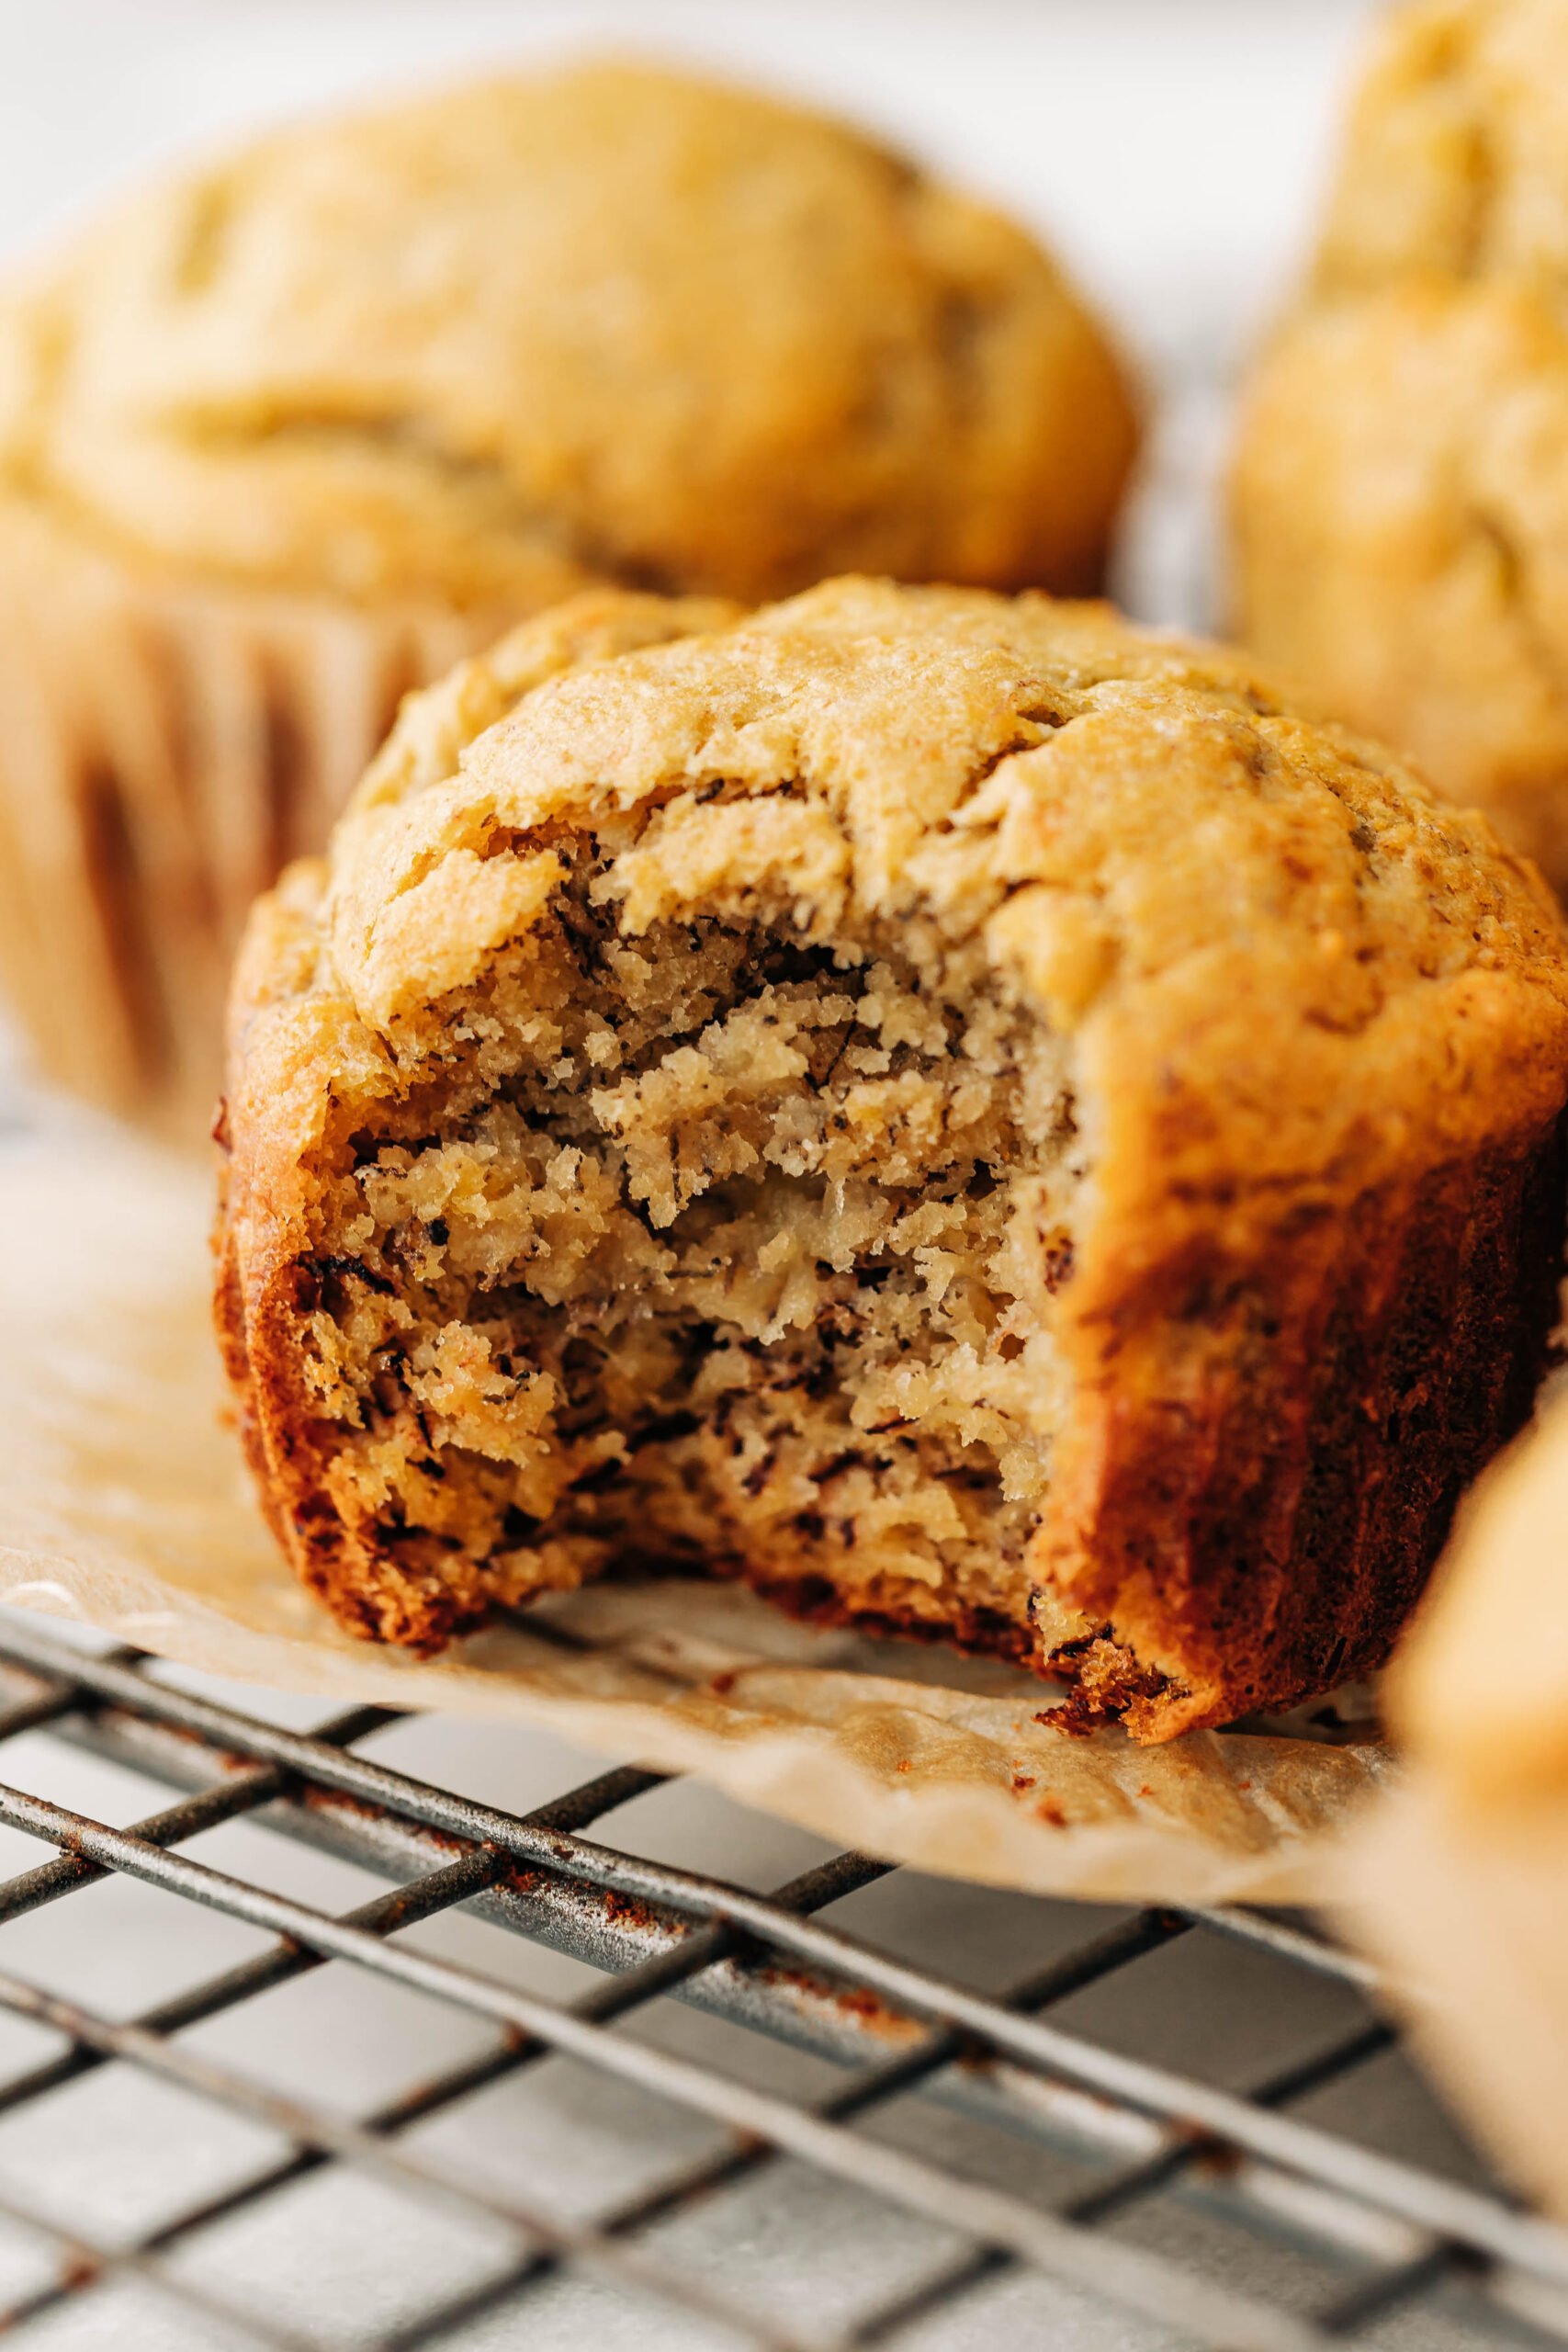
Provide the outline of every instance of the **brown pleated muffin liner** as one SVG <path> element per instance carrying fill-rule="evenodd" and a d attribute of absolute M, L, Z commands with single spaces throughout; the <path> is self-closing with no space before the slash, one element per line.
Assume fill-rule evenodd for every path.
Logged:
<path fill-rule="evenodd" d="M 197 588 L 137 570 L 78 539 L 42 513 L 15 504 L 0 510 L 0 982 L 29 1038 L 39 1075 L 191 1142 L 209 1125 L 220 1081 L 222 1008 L 230 961 L 249 904 L 288 858 L 318 849 L 404 695 L 494 639 L 516 614 L 409 608 L 361 610 L 333 601 L 227 587 Z"/>

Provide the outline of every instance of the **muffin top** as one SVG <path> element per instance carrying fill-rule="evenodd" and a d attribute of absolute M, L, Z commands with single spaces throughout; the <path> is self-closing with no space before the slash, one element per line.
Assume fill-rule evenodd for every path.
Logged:
<path fill-rule="evenodd" d="M 1243 408 L 1233 475 L 1235 633 L 1305 679 L 1341 716 L 1396 741 L 1455 798 L 1485 805 L 1512 845 L 1537 858 L 1559 890 L 1568 891 L 1568 12 L 1559 0 L 1424 0 L 1394 10 L 1381 28 L 1348 119 L 1334 197 L 1309 281 L 1262 353 Z"/>
<path fill-rule="evenodd" d="M 1072 586 L 1093 582 L 1135 433 L 1116 360 L 1054 263 L 1021 231 L 837 123 L 760 97 L 631 64 L 592 63 L 547 76 L 493 80 L 356 119 L 297 128 L 119 207 L 0 308 L 0 482 L 141 562 L 352 599 L 537 604 L 591 579 L 762 597 L 853 565 L 909 576 Z"/>
<path fill-rule="evenodd" d="M 1568 294 L 1568 15 L 1559 0 L 1420 0 L 1390 15 L 1352 110 L 1337 187 L 1318 261 L 1316 285 L 1321 292 L 1364 290 L 1402 276 L 1427 274 L 1465 281 L 1525 280 Z"/>
<path fill-rule="evenodd" d="M 326 868 L 300 867 L 253 928 L 236 992 L 233 1073 L 265 1128 L 306 1151 L 337 1102 L 403 1089 L 469 1032 L 454 1012 L 498 953 L 541 919 L 563 874 L 561 842 L 588 831 L 615 862 L 620 927 L 634 934 L 660 921 L 772 919 L 824 942 L 892 918 L 986 988 L 1027 1002 L 1071 1046 L 1087 1148 L 1121 1233 L 1116 1281 L 1216 1221 L 1233 1234 L 1277 1217 L 1281 1183 L 1336 1206 L 1389 1178 L 1427 1170 L 1551 1114 L 1568 1060 L 1568 970 L 1560 920 L 1538 876 L 1502 850 L 1483 818 L 1445 808 L 1388 754 L 1304 715 L 1241 658 L 1131 629 L 1105 607 L 846 579 L 752 615 L 601 591 L 575 600 L 411 702 L 338 829 Z"/>

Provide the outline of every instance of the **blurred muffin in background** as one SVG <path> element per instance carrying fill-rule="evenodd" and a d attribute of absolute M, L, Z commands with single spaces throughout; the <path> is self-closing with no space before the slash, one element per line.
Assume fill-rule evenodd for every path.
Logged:
<path fill-rule="evenodd" d="M 1563 0 L 1424 0 L 1390 17 L 1354 106 L 1325 231 L 1305 296 L 1263 355 L 1247 401 L 1234 481 L 1235 616 L 1240 635 L 1263 656 L 1286 664 L 1353 722 L 1401 742 L 1453 797 L 1483 804 L 1512 843 L 1536 856 L 1560 889 L 1568 889 L 1568 8 Z"/>
<path fill-rule="evenodd" d="M 289 856 L 318 845 L 404 691 L 589 580 L 764 599 L 846 568 L 999 586 L 1093 587 L 1137 435 L 1119 361 L 1058 268 L 1023 232 L 839 124 L 752 96 L 632 65 L 597 63 L 543 77 L 496 80 L 362 118 L 292 130 L 130 201 L 0 300 L 0 972 L 49 1074 L 107 1102 L 190 1131 L 215 1088 L 223 975 L 245 907 Z"/>

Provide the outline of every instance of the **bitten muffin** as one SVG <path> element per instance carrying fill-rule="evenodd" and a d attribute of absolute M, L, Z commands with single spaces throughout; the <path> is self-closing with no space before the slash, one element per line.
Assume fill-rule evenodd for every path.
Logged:
<path fill-rule="evenodd" d="M 206 1123 L 216 1089 L 223 980 L 244 910 L 288 856 L 319 846 L 406 689 L 589 581 L 766 597 L 852 564 L 922 578 L 1073 587 L 1094 582 L 1136 435 L 1119 363 L 1055 265 L 1023 232 L 840 125 L 753 96 L 636 66 L 596 64 L 545 78 L 493 81 L 358 119 L 297 129 L 126 205 L 0 303 L 0 969 L 55 1075 L 115 1104 Z"/>
<path fill-rule="evenodd" d="M 845 580 L 751 615 L 604 591 L 572 601 L 409 704 L 320 863 L 298 865 L 253 917 L 233 996 L 217 1314 L 252 1464 L 289 1561 L 350 1628 L 423 1647 L 528 1597 L 640 1561 L 739 1576 L 806 1614 L 953 1639 L 1075 1679 L 1077 1720 L 1116 1712 L 1145 1739 L 1294 1699 L 1378 1663 L 1421 1583 L 1463 1482 L 1526 1412 L 1556 1304 L 1568 1082 L 1568 948 L 1540 879 L 1380 752 L 1299 715 L 1237 658 L 1134 632 L 1103 607 Z"/>
<path fill-rule="evenodd" d="M 1506 839 L 1536 857 L 1560 889 L 1568 889 L 1568 14 L 1557 0 L 1426 0 L 1392 15 L 1351 116 L 1338 182 L 1315 268 L 1303 300 L 1264 354 L 1247 403 L 1234 482 L 1235 624 L 1258 652 L 1289 666 L 1348 719 L 1394 739 L 1453 797 L 1486 807 Z"/>

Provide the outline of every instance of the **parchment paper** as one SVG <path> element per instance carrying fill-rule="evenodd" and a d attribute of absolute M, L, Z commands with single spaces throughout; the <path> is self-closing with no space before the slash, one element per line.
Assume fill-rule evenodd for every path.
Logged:
<path fill-rule="evenodd" d="M 1114 1729 L 1070 1739 L 1036 1719 L 1056 1694 L 1032 1677 L 938 1650 L 799 1627 L 738 1589 L 689 1582 L 602 1587 L 546 1602 L 549 1636 L 525 1614 L 423 1662 L 343 1634 L 285 1569 L 260 1519 L 221 1407 L 221 1383 L 207 1309 L 209 1194 L 201 1170 L 80 1117 L 0 1146 L 0 1599 L 88 1623 L 186 1665 L 341 1702 L 364 1701 L 536 1723 L 618 1759 L 698 1773 L 733 1795 L 848 1845 L 948 1874 L 1048 1893 L 1151 1901 L 1315 1901 L 1332 1883 L 1343 1829 L 1391 1770 L 1377 1740 L 1283 1734 L 1199 1734 L 1160 1749 L 1139 1748 Z"/>

